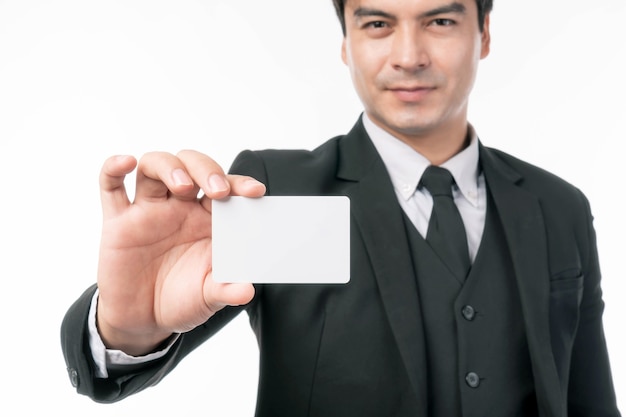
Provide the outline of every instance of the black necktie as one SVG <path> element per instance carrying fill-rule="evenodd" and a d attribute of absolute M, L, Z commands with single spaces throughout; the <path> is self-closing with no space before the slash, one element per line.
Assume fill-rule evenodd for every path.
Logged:
<path fill-rule="evenodd" d="M 450 172 L 444 168 L 430 165 L 425 171 L 421 180 L 421 184 L 428 189 L 433 198 L 433 207 L 427 233 L 426 240 L 432 248 L 440 257 L 452 272 L 463 282 L 467 275 L 470 268 L 470 264 L 466 234 L 462 219 L 453 199 L 452 192 L 453 178 Z"/>

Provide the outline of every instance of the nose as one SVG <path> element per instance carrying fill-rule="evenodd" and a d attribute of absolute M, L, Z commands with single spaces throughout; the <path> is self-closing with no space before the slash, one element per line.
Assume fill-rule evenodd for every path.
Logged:
<path fill-rule="evenodd" d="M 425 40 L 420 37 L 417 30 L 412 27 L 398 27 L 394 32 L 390 56 L 390 63 L 394 69 L 405 72 L 412 73 L 417 72 L 427 67 L 430 63 L 429 55 L 426 47 Z"/>

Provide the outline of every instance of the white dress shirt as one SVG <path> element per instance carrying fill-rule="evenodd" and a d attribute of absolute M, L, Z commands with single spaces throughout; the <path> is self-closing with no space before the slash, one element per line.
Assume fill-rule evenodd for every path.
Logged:
<path fill-rule="evenodd" d="M 422 175 L 430 163 L 425 157 L 375 124 L 363 113 L 363 121 L 365 128 L 387 169 L 400 205 L 421 235 L 425 238 L 433 205 L 433 199 L 425 187 L 418 187 Z M 470 145 L 440 166 L 450 171 L 456 183 L 453 192 L 453 196 L 462 218 L 466 231 L 470 260 L 474 260 L 482 237 L 486 214 L 487 195 L 484 176 L 479 170 L 479 156 L 478 139 L 470 124 Z"/>
<path fill-rule="evenodd" d="M 420 234 L 425 238 L 433 205 L 432 197 L 425 187 L 418 187 L 421 176 L 430 163 L 427 159 L 408 145 L 394 137 L 373 123 L 364 112 L 363 119 L 365 129 L 382 159 L 388 172 L 400 205 Z M 481 240 L 485 222 L 487 202 L 485 180 L 479 169 L 478 139 L 470 125 L 471 140 L 468 147 L 441 165 L 450 171 L 456 183 L 453 192 L 454 201 L 459 210 L 466 229 L 470 259 L 474 260 Z M 108 369 L 115 367 L 140 364 L 163 357 L 177 338 L 173 337 L 167 347 L 163 350 L 139 357 L 130 356 L 119 350 L 107 349 L 100 337 L 96 325 L 96 310 L 98 293 L 96 290 L 88 317 L 89 343 L 96 368 L 95 373 L 97 378 L 108 378 Z"/>

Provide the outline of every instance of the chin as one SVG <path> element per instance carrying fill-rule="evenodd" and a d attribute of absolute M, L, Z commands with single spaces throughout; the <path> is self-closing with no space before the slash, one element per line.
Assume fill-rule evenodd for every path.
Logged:
<path fill-rule="evenodd" d="M 416 109 L 415 107 L 408 109 L 406 107 L 400 108 L 389 106 L 390 111 L 371 113 L 373 121 L 378 124 L 394 136 L 419 136 L 432 130 L 437 127 L 439 118 L 425 114 L 423 110 Z"/>
<path fill-rule="evenodd" d="M 393 130 L 405 135 L 413 136 L 417 136 L 429 131 L 433 129 L 436 124 L 422 118 L 418 118 L 412 117 L 413 118 L 396 120 L 390 126 Z"/>

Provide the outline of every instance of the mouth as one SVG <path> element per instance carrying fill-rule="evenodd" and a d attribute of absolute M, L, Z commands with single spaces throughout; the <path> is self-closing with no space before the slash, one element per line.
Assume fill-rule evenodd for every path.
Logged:
<path fill-rule="evenodd" d="M 395 86 L 386 89 L 389 91 L 399 100 L 403 102 L 410 103 L 416 103 L 422 101 L 435 90 L 435 87 L 423 86 Z"/>

